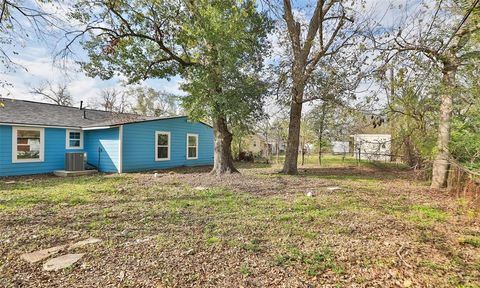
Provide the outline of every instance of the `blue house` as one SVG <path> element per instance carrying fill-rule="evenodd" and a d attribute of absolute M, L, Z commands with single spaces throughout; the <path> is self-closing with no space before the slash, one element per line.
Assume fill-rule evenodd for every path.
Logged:
<path fill-rule="evenodd" d="M 191 122 L 184 116 L 159 118 L 120 113 L 115 113 L 89 109 L 56 105 L 22 100 L 2 99 L 4 107 L 0 108 L 0 176 L 26 175 L 51 172 L 64 169 L 65 152 L 85 152 L 86 162 L 101 172 L 129 172 L 187 166 L 212 165 L 214 146 L 212 127 L 202 122 Z"/>

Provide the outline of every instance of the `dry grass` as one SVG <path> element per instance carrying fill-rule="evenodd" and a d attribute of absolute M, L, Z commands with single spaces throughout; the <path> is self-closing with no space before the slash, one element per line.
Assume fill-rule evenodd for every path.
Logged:
<path fill-rule="evenodd" d="M 480 283 L 479 213 L 464 202 L 438 191 L 430 191 L 426 183 L 419 181 L 408 171 L 383 166 L 322 168 L 306 166 L 297 177 L 277 174 L 278 167 L 266 165 L 242 165 L 241 174 L 222 177 L 210 176 L 205 168 L 183 169 L 157 174 L 110 175 L 64 179 L 45 177 L 31 179 L 19 178 L 17 184 L 0 183 L 0 286 L 45 287 L 59 286 L 70 287 L 100 286 L 151 287 L 240 287 L 345 287 L 388 287 L 397 286 L 478 287 Z M 87 255 L 73 268 L 58 272 L 43 272 L 40 264 L 29 264 L 18 258 L 22 253 L 91 236 L 102 238 L 104 242 L 82 249 Z M 341 186 L 342 190 L 330 191 L 329 186 Z M 305 197 L 310 191 L 315 197 Z"/>

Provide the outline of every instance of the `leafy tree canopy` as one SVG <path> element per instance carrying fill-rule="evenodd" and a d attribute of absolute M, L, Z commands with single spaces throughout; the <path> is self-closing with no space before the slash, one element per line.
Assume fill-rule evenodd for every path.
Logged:
<path fill-rule="evenodd" d="M 256 9 L 254 1 L 213 1 L 209 0 L 191 1 L 183 0 L 163 1 L 127 0 L 119 1 L 99 0 L 101 1 L 81 1 L 77 3 L 71 17 L 84 24 L 86 28 L 69 33 L 71 43 L 87 35 L 83 45 L 88 52 L 89 61 L 80 64 L 89 76 L 98 76 L 104 79 L 109 79 L 117 75 L 127 76 L 129 83 L 135 83 L 148 78 L 167 78 L 179 74 L 185 80 L 181 88 L 189 94 L 184 99 L 184 106 L 191 117 L 195 119 L 221 116 L 227 118 L 230 123 L 251 123 L 261 110 L 263 103 L 261 96 L 266 87 L 259 79 L 258 73 L 262 67 L 263 56 L 267 48 L 266 36 L 272 24 L 267 17 Z"/>

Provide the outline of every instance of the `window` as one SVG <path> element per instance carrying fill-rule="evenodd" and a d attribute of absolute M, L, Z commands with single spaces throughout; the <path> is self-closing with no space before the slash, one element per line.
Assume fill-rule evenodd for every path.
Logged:
<path fill-rule="evenodd" d="M 83 149 L 83 132 L 79 130 L 71 130 L 67 129 L 66 132 L 66 149 Z"/>
<path fill-rule="evenodd" d="M 12 162 L 16 163 L 19 162 L 42 162 L 44 159 L 44 128 L 33 128 L 13 127 L 12 134 Z"/>
<path fill-rule="evenodd" d="M 187 134 L 187 159 L 198 159 L 198 135 L 196 134 Z"/>
<path fill-rule="evenodd" d="M 156 139 L 155 154 L 155 160 L 158 161 L 170 160 L 170 132 L 166 132 L 156 131 L 155 135 Z"/>

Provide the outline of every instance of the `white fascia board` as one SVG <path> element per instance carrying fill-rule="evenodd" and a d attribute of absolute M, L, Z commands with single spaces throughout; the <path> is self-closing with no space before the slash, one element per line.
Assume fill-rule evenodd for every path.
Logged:
<path fill-rule="evenodd" d="M 101 126 L 97 127 L 88 127 L 82 128 L 80 129 L 86 131 L 93 130 L 101 130 L 106 129 L 113 128 L 113 126 Z"/>

